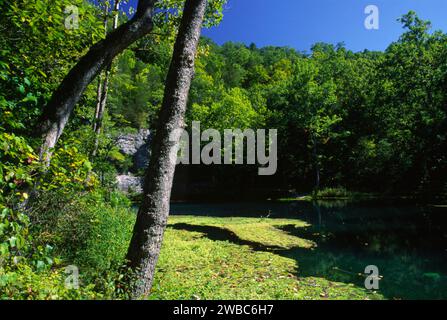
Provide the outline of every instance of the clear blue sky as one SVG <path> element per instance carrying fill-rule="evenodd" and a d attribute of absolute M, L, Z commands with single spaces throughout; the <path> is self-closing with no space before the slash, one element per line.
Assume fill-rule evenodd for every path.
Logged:
<path fill-rule="evenodd" d="M 350 50 L 359 51 L 364 49 L 375 50 L 383 50 L 402 33 L 402 29 L 396 19 L 410 10 L 416 11 L 421 18 L 432 21 L 433 30 L 440 29 L 447 33 L 447 0 L 229 0 L 225 10 L 225 15 L 222 23 L 217 27 L 202 31 L 204 35 L 211 38 L 219 44 L 229 41 L 240 42 L 247 44 L 254 43 L 260 47 L 269 45 L 280 46 L 289 46 L 301 51 L 308 51 L 312 45 L 317 42 L 338 43 L 343 41 Z M 367 16 L 364 12 L 366 5 L 376 5 L 379 9 L 379 30 L 367 30 L 364 26 L 364 21 Z M 132 4 L 137 0 L 131 0 Z"/>

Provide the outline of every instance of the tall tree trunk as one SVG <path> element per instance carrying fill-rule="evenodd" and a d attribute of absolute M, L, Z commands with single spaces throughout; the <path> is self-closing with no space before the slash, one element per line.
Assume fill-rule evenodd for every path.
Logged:
<path fill-rule="evenodd" d="M 114 57 L 120 53 L 137 40 L 148 34 L 153 28 L 153 23 L 152 18 L 154 5 L 157 0 L 139 0 L 136 13 L 133 18 L 112 32 L 103 40 L 94 45 L 89 51 L 69 72 L 53 95 L 49 102 L 45 107 L 41 119 L 41 131 L 43 134 L 43 142 L 40 152 L 40 159 L 48 166 L 51 158 L 51 150 L 56 144 L 76 104 L 79 100 L 86 88 L 100 72 L 106 68 L 112 61 Z"/>
<path fill-rule="evenodd" d="M 159 116 L 158 125 L 152 147 L 152 154 L 146 175 L 144 189 L 144 196 L 138 214 L 127 256 L 131 268 L 138 273 L 138 281 L 132 291 L 132 298 L 137 299 L 149 294 L 151 287 L 156 266 L 169 213 L 170 196 L 176 163 L 180 130 L 184 125 L 184 118 L 190 86 L 194 73 L 194 66 L 196 53 L 205 11 L 207 4 L 207 0 L 187 0 L 185 6 L 181 24 L 175 45 L 172 60 L 167 78 L 162 106 Z"/>
<path fill-rule="evenodd" d="M 101 133 L 102 128 L 102 124 L 104 113 L 106 107 L 108 94 L 109 81 L 112 67 L 112 62 L 107 67 L 105 73 L 103 82 L 98 89 L 99 93 L 97 106 L 95 114 L 94 125 L 95 140 L 94 144 L 94 148 L 92 153 L 92 157 L 96 156 L 99 144 L 99 137 Z M 114 15 L 113 25 L 112 30 L 116 30 L 118 26 L 119 11 L 119 6 L 120 0 L 115 0 L 113 9 Z"/>
<path fill-rule="evenodd" d="M 315 173 L 315 186 L 314 191 L 315 195 L 317 195 L 320 188 L 320 168 L 318 156 L 318 149 L 317 151 L 318 146 L 318 142 L 316 137 L 315 134 L 312 134 L 313 150 L 314 165 Z"/>
<path fill-rule="evenodd" d="M 93 121 L 93 130 L 95 133 L 97 124 L 96 119 L 97 119 L 101 103 L 102 87 L 102 81 L 103 81 L 102 77 L 102 73 L 101 72 L 98 76 L 97 95 L 97 101 L 94 118 Z M 104 29 L 104 36 L 107 37 L 108 20 L 109 8 L 108 2 L 105 2 L 104 5 L 103 19 Z"/>
<path fill-rule="evenodd" d="M 102 90 L 102 86 L 103 80 L 102 74 L 101 72 L 98 76 L 97 93 L 97 97 L 95 113 L 93 121 L 93 131 L 96 132 L 97 122 L 97 120 L 101 103 Z"/>

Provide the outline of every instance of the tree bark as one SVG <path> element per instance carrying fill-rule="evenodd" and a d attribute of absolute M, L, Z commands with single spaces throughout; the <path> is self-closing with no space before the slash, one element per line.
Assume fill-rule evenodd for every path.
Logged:
<path fill-rule="evenodd" d="M 112 66 L 111 62 L 107 67 L 105 72 L 104 77 L 102 84 L 99 84 L 98 91 L 97 107 L 96 109 L 94 123 L 94 130 L 95 136 L 94 147 L 92 153 L 92 157 L 96 156 L 99 144 L 99 137 L 101 133 L 102 127 L 102 123 L 107 102 L 109 82 Z M 119 11 L 119 6 L 120 0 L 115 0 L 113 9 L 114 15 L 113 25 L 112 30 L 116 30 L 118 26 Z"/>
<path fill-rule="evenodd" d="M 49 102 L 45 107 L 40 120 L 41 126 L 40 128 L 43 135 L 43 142 L 40 152 L 40 160 L 49 166 L 52 154 L 51 150 L 56 144 L 76 104 L 79 100 L 86 88 L 100 72 L 112 62 L 113 58 L 137 40 L 148 34 L 153 28 L 153 23 L 152 18 L 154 5 L 157 0 L 139 0 L 136 13 L 133 18 L 112 32 L 103 40 L 94 45 L 69 72 L 53 95 Z"/>
<path fill-rule="evenodd" d="M 97 95 L 97 101 L 94 118 L 93 121 L 93 130 L 95 133 L 97 124 L 96 120 L 98 117 L 101 102 L 102 90 L 102 84 L 103 80 L 102 78 L 102 74 L 101 72 L 98 76 Z M 103 21 L 104 29 L 104 36 L 107 37 L 108 17 L 108 10 L 109 8 L 108 3 L 104 3 Z"/>
<path fill-rule="evenodd" d="M 97 101 L 94 118 L 93 121 L 93 131 L 96 132 L 97 122 L 97 120 L 96 120 L 98 117 L 100 107 L 102 92 L 102 85 L 103 79 L 102 74 L 101 72 L 98 76 L 97 95 Z"/>
<path fill-rule="evenodd" d="M 139 210 L 127 256 L 131 268 L 137 273 L 138 281 L 134 286 L 131 293 L 133 299 L 138 299 L 149 294 L 151 288 L 157 260 L 160 252 L 163 236 L 166 226 L 169 213 L 169 207 L 172 185 L 177 158 L 178 142 L 181 133 L 179 129 L 184 126 L 184 119 L 189 91 L 194 72 L 195 57 L 206 7 L 208 0 L 187 0 L 185 6 L 181 24 L 175 45 L 172 60 L 167 78 L 162 106 L 160 111 L 157 130 L 153 141 L 151 158 L 145 179 L 143 200 Z"/>
<path fill-rule="evenodd" d="M 314 191 L 316 196 L 317 195 L 320 188 L 320 168 L 318 156 L 318 149 L 317 151 L 318 145 L 317 147 L 318 142 L 316 136 L 315 138 L 315 134 L 312 134 L 313 150 L 314 165 L 315 171 L 315 186 Z"/>

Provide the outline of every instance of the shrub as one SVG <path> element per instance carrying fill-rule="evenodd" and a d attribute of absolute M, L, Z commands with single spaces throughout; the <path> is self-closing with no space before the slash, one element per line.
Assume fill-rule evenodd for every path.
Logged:
<path fill-rule="evenodd" d="M 352 194 L 347 190 L 343 187 L 335 187 L 333 188 L 326 188 L 322 190 L 319 190 L 317 194 L 317 198 L 347 198 L 351 196 Z"/>
<path fill-rule="evenodd" d="M 65 269 L 60 267 L 56 269 L 40 271 L 38 272 L 27 264 L 22 263 L 14 266 L 14 268 L 0 268 L 0 299 L 11 299 L 15 300 L 26 299 L 40 300 L 75 299 L 101 299 L 106 297 L 105 295 L 93 290 L 94 285 L 82 286 L 77 289 L 70 288 L 65 285 L 65 280 L 67 276 L 65 273 Z"/>
<path fill-rule="evenodd" d="M 128 244 L 130 239 L 135 216 L 130 206 L 130 201 L 124 196 L 117 192 L 108 193 L 99 189 L 89 193 L 82 193 L 68 194 L 60 191 L 43 194 L 32 211 L 32 219 L 36 226 L 34 232 L 40 235 L 42 242 L 54 244 L 57 253 L 72 264 L 78 266 L 83 276 L 89 281 L 97 281 L 103 285 L 102 277 L 108 278 L 110 274 L 116 275 L 123 264 Z"/>

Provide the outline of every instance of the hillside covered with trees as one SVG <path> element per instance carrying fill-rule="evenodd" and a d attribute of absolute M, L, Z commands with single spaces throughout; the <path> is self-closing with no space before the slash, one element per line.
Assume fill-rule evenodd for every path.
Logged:
<path fill-rule="evenodd" d="M 274 176 L 257 176 L 257 166 L 243 165 L 226 166 L 180 165 L 174 180 L 174 197 L 179 200 L 262 200 L 322 194 L 329 189 L 335 192 L 373 194 L 379 197 L 409 197 L 425 203 L 443 202 L 447 194 L 447 33 L 431 30 L 430 23 L 419 18 L 414 11 L 401 16 L 402 35 L 383 52 L 352 52 L 342 44 L 316 43 L 309 52 L 299 52 L 289 47 L 261 47 L 230 42 L 220 45 L 202 36 L 195 51 L 183 40 L 200 33 L 197 24 L 207 27 L 219 25 L 225 0 L 210 0 L 204 14 L 183 15 L 184 1 L 138 1 L 155 7 L 152 30 L 144 30 L 120 49 L 104 55 L 111 62 L 91 67 L 97 74 L 73 87 L 80 100 L 60 94 L 73 83 L 68 76 L 76 78 L 92 59 L 82 60 L 85 55 L 99 56 L 95 43 L 124 31 L 125 26 L 146 17 L 140 7 L 132 18 L 115 6 L 118 1 L 97 5 L 81 0 L 32 0 L 20 1 L 0 0 L 0 216 L 0 299 L 117 299 L 136 298 L 130 284 L 142 274 L 125 260 L 133 255 L 128 242 L 136 241 L 135 206 L 144 207 L 144 196 L 119 192 L 115 176 L 128 172 L 133 161 L 115 145 L 119 136 L 147 128 L 155 138 L 155 162 L 163 161 L 163 125 L 168 119 L 169 92 L 181 92 L 175 86 L 173 66 L 186 68 L 195 62 L 195 72 L 185 71 L 185 80 L 192 76 L 184 122 L 190 131 L 192 121 L 200 121 L 203 129 L 254 129 L 273 128 L 278 130 L 278 170 Z M 173 248 L 183 256 L 186 240 L 171 227 L 159 274 L 167 271 Z M 192 298 L 190 293 L 176 295 L 175 281 L 171 277 L 165 291 L 156 286 L 156 297 Z M 82 285 L 76 291 L 66 285 L 67 269 L 71 265 L 79 269 Z M 79 11 L 79 28 L 68 29 L 64 23 L 67 17 L 66 6 L 76 5 Z M 233 221 L 230 225 L 221 222 L 206 222 L 249 237 L 258 238 Z M 302 245 L 283 233 L 271 247 Z M 197 193 L 175 194 L 175 188 L 201 185 Z M 63 114 L 56 112 L 56 107 L 65 98 L 73 110 Z M 349 289 L 345 297 L 364 298 L 363 293 Z M 269 259 L 266 254 L 246 263 L 262 264 Z M 261 230 L 272 233 L 271 222 L 260 225 Z M 49 135 L 55 119 L 61 119 L 53 136 Z M 300 290 L 296 297 L 284 288 L 288 298 L 304 297 Z M 291 222 L 283 221 L 272 224 L 290 228 Z M 204 232 L 197 221 L 194 232 Z M 320 293 L 307 292 L 317 299 Z M 186 53 L 192 55 L 185 66 Z M 268 298 L 279 298 L 274 291 Z M 177 103 L 182 114 L 181 98 Z M 252 298 L 238 292 L 242 298 Z"/>

